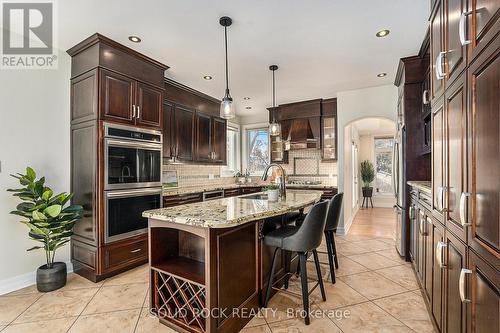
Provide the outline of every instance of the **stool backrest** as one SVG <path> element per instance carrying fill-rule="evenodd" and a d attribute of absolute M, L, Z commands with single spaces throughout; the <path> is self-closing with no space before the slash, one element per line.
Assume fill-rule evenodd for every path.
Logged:
<path fill-rule="evenodd" d="M 330 230 L 335 231 L 338 225 L 343 198 L 343 193 L 338 193 L 330 200 L 330 204 L 329 206 L 327 215 L 326 220 L 325 230 Z"/>
<path fill-rule="evenodd" d="M 318 247 L 321 243 L 326 221 L 326 215 L 328 208 L 328 201 L 324 201 L 315 204 L 307 214 L 304 221 L 299 228 L 299 230 L 291 236 L 287 237 L 283 240 L 283 246 L 284 248 L 299 252 L 305 252 L 310 251 Z"/>

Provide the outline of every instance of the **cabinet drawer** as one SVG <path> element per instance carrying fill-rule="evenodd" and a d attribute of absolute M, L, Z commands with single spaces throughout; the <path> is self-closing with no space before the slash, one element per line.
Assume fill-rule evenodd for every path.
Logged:
<path fill-rule="evenodd" d="M 241 191 L 242 194 L 247 194 L 260 192 L 262 189 L 259 187 L 249 187 L 245 188 L 242 188 Z"/>
<path fill-rule="evenodd" d="M 130 243 L 126 243 L 122 245 L 112 245 L 105 248 L 104 255 L 104 269 L 106 270 L 123 267 L 141 260 L 147 260 L 148 256 L 148 239 L 141 239 L 143 240 L 135 241 Z"/>
<path fill-rule="evenodd" d="M 236 196 L 240 194 L 240 189 L 238 188 L 234 189 L 228 189 L 224 190 L 224 196 L 227 197 Z"/>
<path fill-rule="evenodd" d="M 200 202 L 204 199 L 203 198 L 201 193 L 196 193 L 192 194 L 187 194 L 171 196 L 167 196 L 163 198 L 163 208 L 191 203 Z"/>

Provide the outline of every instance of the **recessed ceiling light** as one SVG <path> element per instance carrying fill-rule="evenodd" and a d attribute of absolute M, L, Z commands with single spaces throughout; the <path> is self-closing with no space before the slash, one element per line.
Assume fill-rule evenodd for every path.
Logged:
<path fill-rule="evenodd" d="M 129 36 L 128 39 L 132 42 L 136 43 L 140 43 L 141 42 L 141 38 L 140 38 L 137 36 Z"/>
<path fill-rule="evenodd" d="M 387 76 L 387 73 L 384 72 L 382 73 L 377 74 L 377 77 L 381 78 Z"/>
<path fill-rule="evenodd" d="M 244 108 L 248 110 L 252 109 L 252 107 L 248 106 Z"/>
<path fill-rule="evenodd" d="M 390 30 L 384 29 L 385 30 L 378 31 L 376 34 L 377 37 L 386 37 L 390 32 Z"/>
<path fill-rule="evenodd" d="M 250 97 L 245 97 L 242 99 L 246 100 L 250 100 Z"/>
<path fill-rule="evenodd" d="M 202 77 L 204 78 L 202 79 L 208 80 L 212 80 L 212 76 L 208 75 L 206 75 Z"/>

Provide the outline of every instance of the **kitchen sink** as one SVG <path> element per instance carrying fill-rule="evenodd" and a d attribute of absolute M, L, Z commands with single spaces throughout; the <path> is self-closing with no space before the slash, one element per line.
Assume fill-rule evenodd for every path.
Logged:
<path fill-rule="evenodd" d="M 266 194 L 251 194 L 253 195 L 250 195 L 239 197 L 243 199 L 260 200 L 268 200 L 268 195 Z"/>

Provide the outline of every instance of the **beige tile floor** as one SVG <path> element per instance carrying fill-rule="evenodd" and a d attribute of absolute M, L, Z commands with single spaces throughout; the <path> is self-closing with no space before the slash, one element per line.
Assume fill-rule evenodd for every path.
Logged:
<path fill-rule="evenodd" d="M 327 258 L 320 254 L 327 298 L 326 302 L 321 300 L 318 287 L 311 296 L 312 325 L 306 326 L 301 318 L 289 315 L 288 309 L 300 311 L 302 307 L 301 298 L 281 292 L 272 298 L 268 307 L 276 312 L 263 309 L 258 317 L 253 318 L 243 331 L 247 333 L 306 332 L 318 333 L 326 332 L 433 332 L 433 328 L 410 265 L 401 260 L 394 249 L 393 231 L 394 219 L 389 209 L 372 209 L 359 212 L 348 235 L 336 237 L 340 266 L 336 273 L 337 281 L 334 286 L 329 280 Z M 145 265 L 99 283 L 95 284 L 74 274 L 70 275 L 66 286 L 58 291 L 42 294 L 33 286 L 0 297 L 0 329 L 2 333 L 43 332 L 118 332 L 174 332 L 149 314 L 147 306 L 148 284 L 148 269 Z M 300 293 L 300 282 L 293 278 L 289 290 Z M 309 276 L 314 278 L 314 267 L 311 262 L 308 268 Z M 373 233 L 379 223 L 381 228 Z"/>

